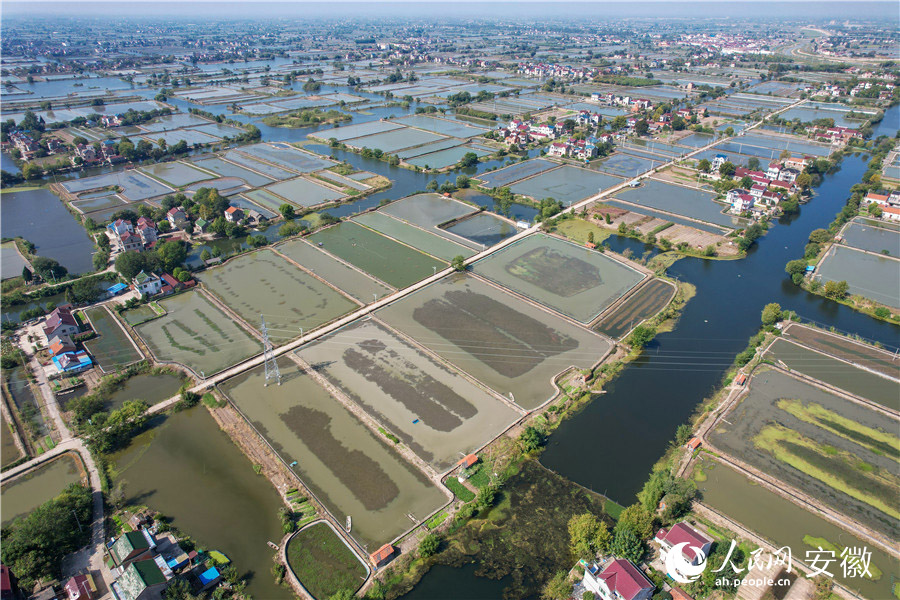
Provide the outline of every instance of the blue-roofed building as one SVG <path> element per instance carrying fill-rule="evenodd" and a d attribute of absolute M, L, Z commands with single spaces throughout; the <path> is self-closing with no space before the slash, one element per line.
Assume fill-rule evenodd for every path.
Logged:
<path fill-rule="evenodd" d="M 129 286 L 124 283 L 117 283 L 107 289 L 106 292 L 109 297 L 113 297 L 118 295 L 128 290 Z"/>
<path fill-rule="evenodd" d="M 67 352 L 51 357 L 54 365 L 59 373 L 66 373 L 68 374 L 80 372 L 89 368 L 93 365 L 91 359 L 85 351 L 81 351 Z"/>
<path fill-rule="evenodd" d="M 211 567 L 208 569 L 197 574 L 203 589 L 215 584 L 221 578 L 221 574 L 216 567 Z"/>

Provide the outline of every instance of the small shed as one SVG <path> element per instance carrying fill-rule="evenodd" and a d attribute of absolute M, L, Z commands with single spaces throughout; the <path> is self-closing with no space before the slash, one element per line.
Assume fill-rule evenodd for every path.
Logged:
<path fill-rule="evenodd" d="M 459 466 L 463 469 L 469 468 L 478 462 L 478 456 L 475 454 L 469 454 L 458 462 L 458 466 Z"/>
<path fill-rule="evenodd" d="M 687 442 L 686 446 L 689 450 L 694 451 L 698 449 L 701 445 L 701 440 L 697 437 L 693 437 Z"/>
<path fill-rule="evenodd" d="M 395 555 L 395 549 L 389 542 L 370 555 L 370 559 L 377 569 L 389 563 Z"/>

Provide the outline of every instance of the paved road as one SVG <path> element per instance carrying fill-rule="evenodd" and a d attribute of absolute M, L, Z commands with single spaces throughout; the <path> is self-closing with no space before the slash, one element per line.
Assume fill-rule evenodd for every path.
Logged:
<path fill-rule="evenodd" d="M 0 474 L 0 482 L 5 481 L 55 457 L 70 451 L 77 452 L 82 460 L 88 473 L 93 501 L 93 511 L 91 525 L 91 542 L 87 547 L 68 558 L 66 574 L 74 574 L 89 569 L 95 573 L 99 571 L 107 582 L 107 586 L 113 581 L 103 561 L 103 549 L 105 540 L 104 519 L 104 504 L 100 474 L 92 456 L 82 440 L 74 437 L 61 416 L 59 407 L 43 369 L 35 356 L 31 356 L 29 361 L 31 369 L 35 375 L 47 412 L 60 435 L 60 442 L 51 451 Z"/>

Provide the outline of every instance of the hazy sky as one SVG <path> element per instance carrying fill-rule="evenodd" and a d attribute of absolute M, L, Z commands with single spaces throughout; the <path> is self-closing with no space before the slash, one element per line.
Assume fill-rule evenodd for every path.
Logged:
<path fill-rule="evenodd" d="M 459 17 L 515 17 L 524 19 L 542 16 L 555 17 L 656 17 L 697 18 L 696 3 L 700 1 L 709 6 L 702 13 L 709 18 L 737 18 L 760 17 L 771 19 L 783 18 L 816 20 L 833 19 L 872 18 L 896 21 L 900 16 L 897 0 L 874 1 L 868 0 L 759 0 L 755 1 L 697 0 L 687 3 L 680 0 L 659 0 L 655 2 L 636 2 L 629 0 L 606 0 L 599 2 L 588 0 L 463 0 L 459 2 L 404 0 L 385 2 L 378 0 L 331 0 L 327 2 L 248 0 L 241 2 L 223 2 L 216 0 L 165 1 L 129 0 L 30 0 L 26 2 L 2 1 L 3 16 L 29 15 L 34 14 L 68 16 L 149 16 L 174 17 L 187 16 L 263 18 L 283 16 L 356 16 L 371 17 L 396 15 L 440 19 Z M 336 3 L 346 5 L 338 13 L 333 9 Z M 210 15 L 209 6 L 216 3 L 215 15 Z M 516 11 L 510 11 L 509 4 L 517 4 Z M 759 11 L 759 5 L 765 3 L 765 11 Z"/>

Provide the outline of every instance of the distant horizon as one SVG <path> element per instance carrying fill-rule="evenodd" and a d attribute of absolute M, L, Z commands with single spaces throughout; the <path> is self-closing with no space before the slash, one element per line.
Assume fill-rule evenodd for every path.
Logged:
<path fill-rule="evenodd" d="M 786 18 L 816 22 L 838 19 L 900 21 L 896 0 L 757 0 L 753 1 L 699 0 L 688 2 L 681 0 L 605 0 L 601 2 L 590 0 L 461 0 L 457 2 L 410 0 L 332 0 L 328 2 L 297 0 L 248 0 L 244 2 L 221 2 L 217 0 L 191 0 L 187 2 L 171 0 L 95 0 L 88 2 L 72 0 L 3 1 L 4 17 L 47 16 L 48 12 L 54 17 L 146 17 L 179 18 L 197 16 L 209 17 L 209 5 L 215 2 L 217 9 L 214 19 L 248 18 L 261 19 L 283 16 L 327 17 L 344 19 L 382 17 L 437 18 L 448 20 L 492 17 L 513 20 L 538 17 L 631 18 L 698 18 L 688 8 L 701 3 L 707 6 L 717 6 L 717 10 L 706 10 L 702 20 L 733 19 L 775 20 Z M 334 4 L 344 6 L 340 14 L 335 14 Z M 765 14 L 760 14 L 759 4 L 766 4 Z M 513 15 L 509 8 L 513 3 L 518 7 Z M 346 9 L 354 6 L 351 17 Z"/>

